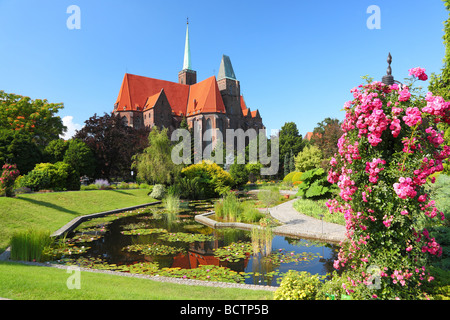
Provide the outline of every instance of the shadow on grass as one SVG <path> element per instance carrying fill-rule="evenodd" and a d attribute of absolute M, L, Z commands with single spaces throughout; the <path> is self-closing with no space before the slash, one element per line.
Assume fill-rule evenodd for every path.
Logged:
<path fill-rule="evenodd" d="M 28 198 L 16 197 L 16 199 L 26 201 L 31 203 L 35 205 L 46 207 L 50 209 L 53 209 L 59 211 L 64 212 L 75 215 L 80 215 L 80 213 L 72 210 L 67 209 L 63 207 L 56 205 L 52 203 L 39 200 L 32 199 Z"/>
<path fill-rule="evenodd" d="M 112 189 L 108 191 L 112 191 L 114 192 L 123 194 L 136 197 L 136 195 L 132 193 L 125 191 L 127 190 L 122 190 Z"/>

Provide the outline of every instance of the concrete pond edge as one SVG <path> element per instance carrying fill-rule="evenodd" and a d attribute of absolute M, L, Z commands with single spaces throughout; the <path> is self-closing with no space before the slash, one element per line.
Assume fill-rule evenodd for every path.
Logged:
<path fill-rule="evenodd" d="M 62 227 L 51 234 L 51 237 L 59 237 L 66 233 L 73 231 L 74 229 L 82 223 L 88 220 L 105 216 L 114 214 L 138 209 L 149 206 L 159 204 L 162 202 L 160 201 L 155 201 L 153 202 L 139 205 L 123 208 L 115 209 L 107 211 L 79 216 L 73 219 Z M 8 247 L 0 256 L 0 261 L 4 261 L 9 260 L 10 256 L 11 247 Z"/>
<path fill-rule="evenodd" d="M 335 244 L 339 244 L 342 240 L 342 237 L 337 237 L 331 234 L 325 233 L 309 232 L 305 231 L 295 230 L 297 228 L 294 227 L 289 230 L 281 228 L 287 224 L 280 222 L 281 226 L 276 227 L 272 229 L 273 234 L 281 236 L 289 237 L 294 238 L 301 238 L 307 240 L 313 240 L 322 241 Z M 220 222 L 208 217 L 215 214 L 215 211 L 205 213 L 201 214 L 195 216 L 195 221 L 214 229 L 233 228 L 243 230 L 250 231 L 254 228 L 262 228 L 257 225 L 238 222 Z"/>

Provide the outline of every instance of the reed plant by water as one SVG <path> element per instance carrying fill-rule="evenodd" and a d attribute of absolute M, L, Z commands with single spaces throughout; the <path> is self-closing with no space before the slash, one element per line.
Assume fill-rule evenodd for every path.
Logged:
<path fill-rule="evenodd" d="M 260 211 L 253 207 L 251 203 L 241 201 L 235 194 L 230 192 L 226 194 L 223 198 L 215 203 L 214 208 L 216 216 L 225 220 L 233 222 L 237 222 L 254 223 L 258 221 L 265 216 L 264 214 L 259 212 Z"/>
<path fill-rule="evenodd" d="M 11 260 L 31 261 L 42 262 L 44 257 L 43 252 L 45 248 L 50 246 L 53 242 L 50 236 L 50 232 L 45 230 L 29 230 L 25 231 L 21 231 L 14 233 L 12 237 L 10 242 L 11 248 Z"/>
<path fill-rule="evenodd" d="M 259 253 L 263 256 L 267 256 L 271 253 L 272 249 L 273 231 L 269 224 L 265 222 L 265 219 L 261 219 L 260 226 L 252 228 L 251 235 L 252 244 L 253 250 L 253 255 L 258 255 Z"/>
<path fill-rule="evenodd" d="M 164 215 L 165 213 L 165 218 L 168 225 L 171 226 L 176 222 L 177 218 L 177 214 L 180 210 L 180 200 L 179 196 L 174 194 L 168 193 L 162 200 L 163 205 L 165 210 Z"/>
<path fill-rule="evenodd" d="M 235 194 L 230 192 L 224 195 L 223 199 L 216 202 L 214 207 L 216 216 L 220 218 L 226 219 L 233 222 L 238 221 L 238 217 L 239 217 L 243 210 L 241 203 Z"/>
<path fill-rule="evenodd" d="M 180 197 L 174 194 L 167 194 L 162 201 L 165 209 L 168 213 L 175 213 L 179 211 L 180 209 Z"/>

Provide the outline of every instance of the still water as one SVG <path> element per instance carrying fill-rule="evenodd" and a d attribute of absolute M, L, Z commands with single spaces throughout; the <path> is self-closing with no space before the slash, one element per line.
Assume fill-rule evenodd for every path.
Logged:
<path fill-rule="evenodd" d="M 146 263 L 153 263 L 160 269 L 183 270 L 214 266 L 234 271 L 244 277 L 239 281 L 249 284 L 271 285 L 278 286 L 282 275 L 290 270 L 303 271 L 323 275 L 333 271 L 333 262 L 337 257 L 338 246 L 330 244 L 275 235 L 269 245 L 269 249 L 265 254 L 257 253 L 251 250 L 251 232 L 233 229 L 212 229 L 199 223 L 194 220 L 195 215 L 211 211 L 213 207 L 212 201 L 183 201 L 182 210 L 175 214 L 167 214 L 161 205 L 153 206 L 109 217 L 92 220 L 81 224 L 68 238 L 79 246 L 83 245 L 88 249 L 76 258 L 96 259 L 110 265 L 124 266 Z M 230 256 L 217 253 L 230 251 Z M 225 281 L 217 278 L 208 280 Z M 239 248 L 237 252 L 233 253 L 234 248 Z M 137 248 L 146 250 L 131 250 Z"/>

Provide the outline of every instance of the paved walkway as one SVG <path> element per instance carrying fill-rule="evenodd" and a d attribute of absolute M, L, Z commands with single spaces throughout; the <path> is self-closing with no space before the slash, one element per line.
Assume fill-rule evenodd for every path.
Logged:
<path fill-rule="evenodd" d="M 294 234 L 300 237 L 305 238 L 322 240 L 334 242 L 339 242 L 345 240 L 346 238 L 345 234 L 346 230 L 344 226 L 319 220 L 300 213 L 295 209 L 293 208 L 293 204 L 297 199 L 293 199 L 282 204 L 269 209 L 270 214 L 279 221 L 283 223 L 283 225 L 277 227 L 273 230 L 279 234 L 293 235 Z"/>

